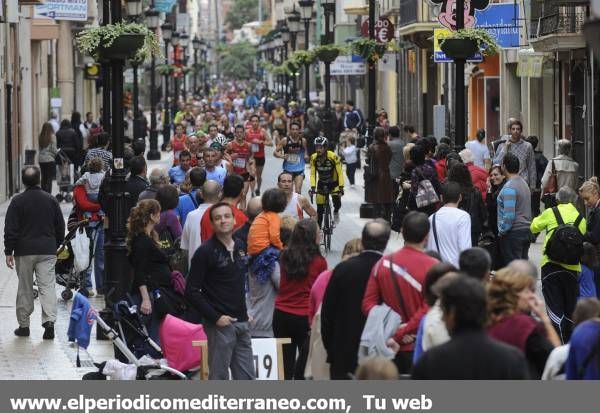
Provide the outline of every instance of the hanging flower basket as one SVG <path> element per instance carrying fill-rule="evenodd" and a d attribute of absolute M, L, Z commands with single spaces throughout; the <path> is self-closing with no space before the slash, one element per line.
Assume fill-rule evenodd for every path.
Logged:
<path fill-rule="evenodd" d="M 81 32 L 77 37 L 77 45 L 80 51 L 93 57 L 97 60 L 105 61 L 112 59 L 118 60 L 135 59 L 140 62 L 152 56 L 161 56 L 159 40 L 155 33 L 150 30 L 145 26 L 137 23 L 117 23 L 103 26 L 89 28 Z"/>
<path fill-rule="evenodd" d="M 139 49 L 143 46 L 145 37 L 143 34 L 123 34 L 113 40 L 112 44 L 108 46 L 101 46 L 98 51 L 101 60 L 115 60 L 119 59 L 124 60 L 133 58 Z"/>
<path fill-rule="evenodd" d="M 441 49 L 447 57 L 454 59 L 466 59 L 471 57 L 475 55 L 479 50 L 479 48 L 476 41 L 472 39 L 449 38 L 444 40 L 441 44 Z"/>
<path fill-rule="evenodd" d="M 330 63 L 334 61 L 339 55 L 345 52 L 345 48 L 335 45 L 323 45 L 313 49 L 313 52 L 317 58 L 321 61 L 325 63 Z"/>
<path fill-rule="evenodd" d="M 363 59 L 367 60 L 370 65 L 372 65 L 378 61 L 388 50 L 388 44 L 384 43 L 380 43 L 374 40 L 365 38 L 361 38 L 354 41 L 351 45 L 351 49 L 353 53 L 362 57 Z"/>

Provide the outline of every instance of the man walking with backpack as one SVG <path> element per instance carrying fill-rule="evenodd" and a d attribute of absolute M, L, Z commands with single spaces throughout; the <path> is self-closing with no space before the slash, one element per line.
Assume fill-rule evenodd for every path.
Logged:
<path fill-rule="evenodd" d="M 564 185 L 557 193 L 558 206 L 546 209 L 543 213 L 534 219 L 531 224 L 531 232 L 537 234 L 544 230 L 546 231 L 543 256 L 541 262 L 541 273 L 542 289 L 548 314 L 563 343 L 568 342 L 573 329 L 572 314 L 575 308 L 579 292 L 578 278 L 581 271 L 580 261 L 583 253 L 583 235 L 586 231 L 586 222 L 574 205 L 578 195 L 570 188 Z"/>

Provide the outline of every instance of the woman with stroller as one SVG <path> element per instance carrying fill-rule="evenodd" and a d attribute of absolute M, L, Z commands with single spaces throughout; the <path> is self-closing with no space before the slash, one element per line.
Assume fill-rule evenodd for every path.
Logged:
<path fill-rule="evenodd" d="M 158 337 L 160 321 L 166 315 L 160 305 L 167 299 L 178 296 L 171 286 L 171 270 L 169 264 L 169 260 L 160 247 L 159 240 L 155 227 L 161 220 L 161 207 L 157 200 L 148 199 L 140 201 L 131 211 L 127 225 L 127 244 L 129 260 L 134 270 L 133 283 L 131 293 L 134 302 L 138 304 L 141 314 L 148 317 L 144 320 L 150 336 L 155 342 L 159 343 Z"/>

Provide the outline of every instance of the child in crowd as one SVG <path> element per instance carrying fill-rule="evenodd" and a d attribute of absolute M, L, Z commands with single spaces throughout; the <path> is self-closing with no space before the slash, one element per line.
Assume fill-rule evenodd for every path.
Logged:
<path fill-rule="evenodd" d="M 86 190 L 87 195 L 89 200 L 94 202 L 98 202 L 98 196 L 100 187 L 102 182 L 104 178 L 103 165 L 102 159 L 98 158 L 93 158 L 88 161 L 87 166 L 88 172 L 85 172 L 76 183 L 75 185 L 84 185 Z"/>
<path fill-rule="evenodd" d="M 283 212 L 287 204 L 287 198 L 285 192 L 279 189 L 269 189 L 262 195 L 262 203 L 263 211 L 254 220 L 248 234 L 248 253 L 251 257 L 255 257 L 268 248 L 273 247 L 279 250 L 283 250 L 283 245 L 280 236 L 281 220 L 279 213 Z"/>
<path fill-rule="evenodd" d="M 587 298 L 597 298 L 597 292 L 595 282 L 595 277 L 594 270 L 598 268 L 600 263 L 597 254 L 595 246 L 590 243 L 586 242 L 584 244 L 584 253 L 581 259 L 581 264 L 582 270 L 579 279 L 579 295 L 578 299 Z"/>

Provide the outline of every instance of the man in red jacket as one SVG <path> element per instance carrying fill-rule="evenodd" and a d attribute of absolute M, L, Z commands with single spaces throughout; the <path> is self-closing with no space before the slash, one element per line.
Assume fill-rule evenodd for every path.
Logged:
<path fill-rule="evenodd" d="M 471 176 L 472 183 L 481 193 L 484 203 L 486 199 L 487 187 L 488 171 L 474 164 L 474 155 L 470 149 L 463 149 L 459 154 L 464 163 L 467 167 Z"/>
<path fill-rule="evenodd" d="M 417 329 L 422 317 L 428 311 L 428 307 L 424 300 L 423 285 L 427 271 L 438 261 L 424 253 L 430 228 L 428 217 L 423 213 L 414 211 L 407 214 L 403 221 L 402 233 L 405 243 L 403 248 L 392 254 L 383 257 L 374 267 L 367 285 L 362 305 L 363 313 L 367 316 L 373 307 L 385 303 L 401 316 L 402 323 L 394 335 L 388 340 L 387 345 L 397 353 L 395 362 L 401 375 L 409 373 L 412 366 L 412 356 Z"/>

